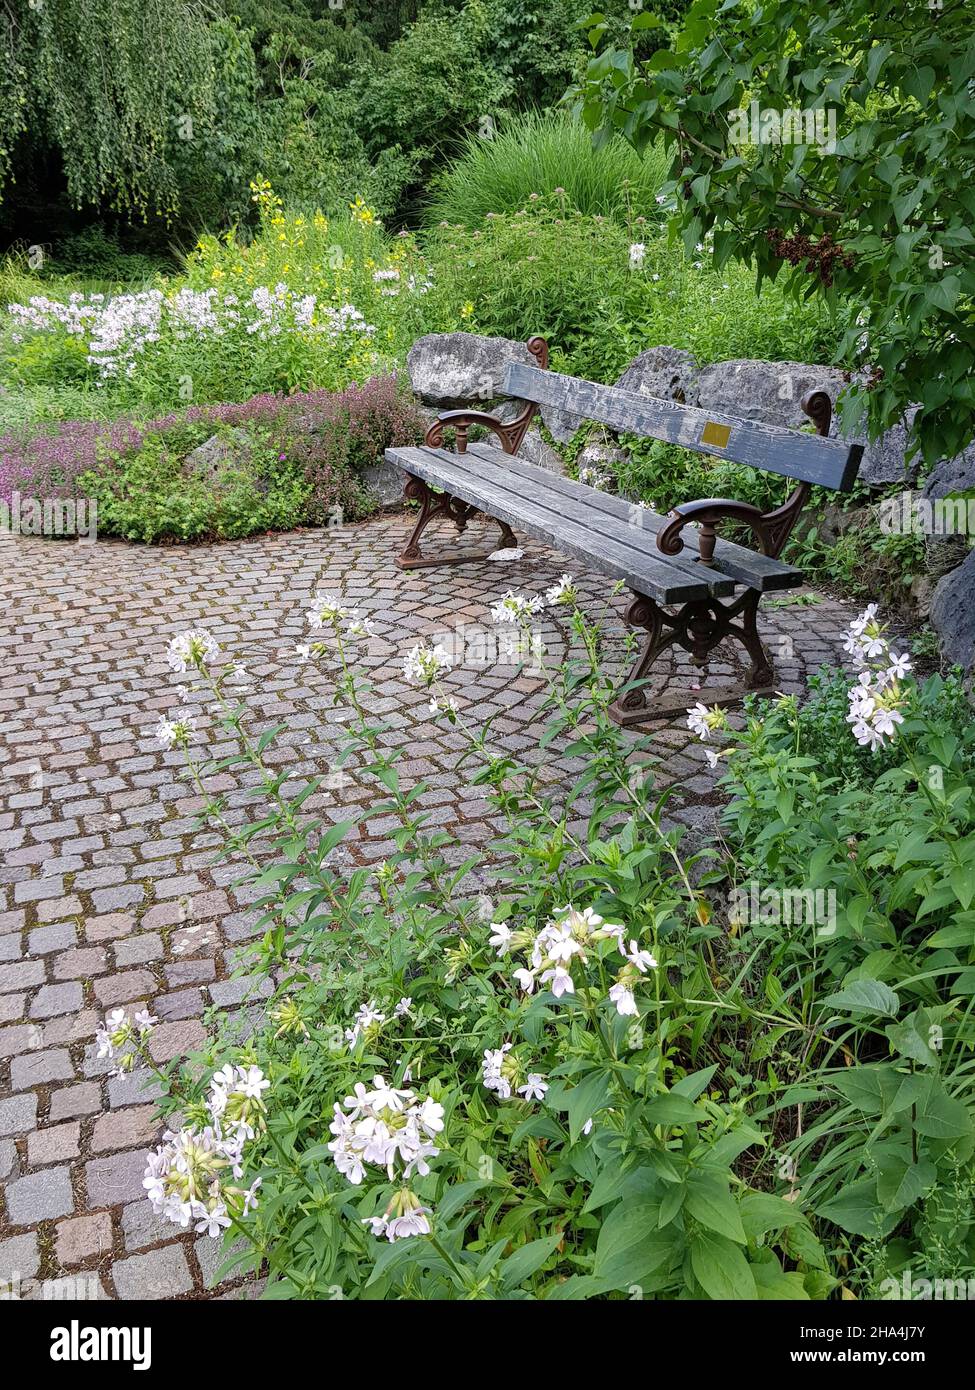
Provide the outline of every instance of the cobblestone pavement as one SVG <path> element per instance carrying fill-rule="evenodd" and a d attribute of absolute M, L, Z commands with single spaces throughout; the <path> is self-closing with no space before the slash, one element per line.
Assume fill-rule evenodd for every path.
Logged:
<path fill-rule="evenodd" d="M 536 714 L 544 680 L 497 651 L 488 607 L 510 587 L 539 593 L 570 565 L 545 547 L 528 544 L 522 560 L 401 573 L 392 564 L 405 539 L 406 518 L 398 514 L 340 529 L 273 536 L 217 546 L 158 548 L 21 539 L 0 544 L 0 1186 L 0 1283 L 81 1276 L 99 1297 L 204 1298 L 221 1261 L 217 1242 L 182 1234 L 153 1215 L 141 1192 L 145 1150 L 160 1131 L 144 1076 L 112 1077 L 93 1047 L 96 1026 L 110 1007 L 148 1004 L 160 1020 L 151 1045 L 158 1061 L 200 1044 L 205 1010 L 239 1005 L 248 983 L 232 973 L 256 920 L 229 885 L 236 871 L 216 856 L 216 838 L 195 827 L 201 800 L 179 775 L 183 755 L 161 750 L 152 732 L 159 716 L 181 702 L 186 690 L 165 663 L 167 640 L 189 627 L 205 627 L 252 676 L 251 704 L 260 720 L 289 726 L 275 757 L 293 762 L 295 777 L 326 768 L 337 732 L 327 672 L 297 663 L 293 647 L 306 636 L 305 606 L 316 589 L 340 591 L 376 622 L 366 653 L 374 710 L 390 721 L 389 744 L 409 746 L 403 772 L 430 784 L 423 802 L 469 846 L 489 842 L 498 828 L 480 791 L 455 770 L 460 738 L 428 717 L 428 697 L 405 684 L 401 657 L 420 637 L 451 639 L 464 657 L 446 683 L 475 716 L 499 713 L 494 728 L 505 747 L 524 759 L 545 759 L 555 781 L 573 771 L 557 751 L 539 752 Z M 848 611 L 825 599 L 813 606 L 766 607 L 763 632 L 775 655 L 782 689 L 796 689 L 822 661 L 839 659 Z M 653 727 L 660 780 L 679 784 L 673 813 L 691 827 L 706 828 L 713 818 L 714 784 L 683 720 Z M 308 807 L 337 820 L 373 795 L 353 781 L 310 799 Z M 384 856 L 389 827 L 374 821 L 348 851 L 361 864 Z M 609 581 L 593 573 L 579 577 L 584 609 L 605 615 Z M 622 597 L 602 620 L 610 652 L 622 650 Z M 228 773 L 211 779 L 242 819 L 247 795 Z M 565 651 L 559 628 L 546 620 L 540 626 L 549 661 Z M 240 1280 L 219 1286 L 221 1297 L 250 1296 L 254 1286 Z M 201 732 L 214 735 L 208 710 L 200 707 Z M 672 685 L 692 672 L 687 666 L 669 672 Z"/>

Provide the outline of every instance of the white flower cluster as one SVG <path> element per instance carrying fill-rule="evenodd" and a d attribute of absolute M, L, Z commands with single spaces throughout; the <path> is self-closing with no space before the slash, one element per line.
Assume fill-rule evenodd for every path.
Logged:
<path fill-rule="evenodd" d="M 509 590 L 504 597 L 492 606 L 492 617 L 496 623 L 520 623 L 537 612 L 545 606 L 544 599 L 540 596 L 527 597 Z"/>
<path fill-rule="evenodd" d="M 516 968 L 512 976 L 526 994 L 532 994 L 537 985 L 547 986 L 557 999 L 577 992 L 573 971 L 586 968 L 599 943 L 612 942 L 625 963 L 618 970 L 607 995 L 620 1015 L 636 1016 L 638 1012 L 633 989 L 643 975 L 657 966 L 656 959 L 633 939 L 626 943 L 623 925 L 607 923 L 590 908 L 580 910 L 567 905 L 535 935 L 528 931 L 513 931 L 504 923 L 492 924 L 491 944 L 502 959 L 511 949 L 523 951 L 527 955 L 529 966 Z"/>
<path fill-rule="evenodd" d="M 523 1084 L 518 1084 L 522 1078 L 522 1069 L 518 1060 L 512 1053 L 512 1045 L 509 1041 L 496 1050 L 484 1050 L 482 1065 L 482 1083 L 485 1088 L 496 1093 L 500 1099 L 509 1099 L 515 1092 L 527 1101 L 543 1099 L 549 1087 L 542 1074 L 528 1071 Z"/>
<path fill-rule="evenodd" d="M 873 752 L 896 735 L 897 726 L 905 721 L 901 711 L 905 702 L 905 692 L 901 683 L 913 666 L 906 655 L 893 652 L 877 619 L 877 604 L 870 604 L 851 625 L 844 645 L 846 651 L 872 665 L 874 670 L 866 669 L 859 674 L 857 683 L 848 691 L 849 707 L 847 718 L 859 746 L 869 746 Z"/>
<path fill-rule="evenodd" d="M 368 1165 L 384 1170 L 390 1181 L 398 1178 L 403 1184 L 381 1216 L 366 1219 L 375 1235 L 385 1235 L 390 1241 L 408 1236 L 430 1233 L 429 1208 L 422 1207 L 405 1183 L 415 1172 L 425 1177 L 430 1171 L 429 1160 L 440 1153 L 433 1140 L 444 1128 L 443 1107 L 428 1097 L 421 1100 L 413 1090 L 391 1087 L 381 1075 L 375 1075 L 371 1090 L 359 1081 L 342 1105 L 336 1102 L 330 1129 L 335 1138 L 328 1145 L 337 1169 L 354 1185 L 362 1184 Z"/>
<path fill-rule="evenodd" d="M 376 1000 L 370 999 L 359 1007 L 354 1017 L 352 1027 L 345 1030 L 345 1037 L 350 1051 L 355 1048 L 361 1037 L 374 1035 L 389 1016 L 378 1009 Z M 393 1011 L 392 1018 L 400 1018 L 410 1015 L 412 1007 L 412 998 L 403 996 L 397 1003 Z"/>
<path fill-rule="evenodd" d="M 712 734 L 717 731 L 725 731 L 728 727 L 727 718 L 723 710 L 717 706 L 709 710 L 703 703 L 699 702 L 688 710 L 687 727 L 703 741 L 709 740 Z"/>
<path fill-rule="evenodd" d="M 258 1067 L 226 1065 L 212 1077 L 207 1107 L 211 1123 L 201 1128 L 187 1126 L 177 1132 L 167 1131 L 163 1137 L 164 1142 L 148 1155 L 143 1185 L 154 1211 L 184 1229 L 195 1223 L 195 1232 L 215 1237 L 231 1224 L 232 1215 L 242 1216 L 257 1206 L 257 1191 L 262 1180 L 258 1177 L 247 1190 L 228 1181 L 229 1177 L 239 1181 L 243 1175 L 243 1151 L 246 1143 L 264 1130 L 267 1122 L 263 1094 L 270 1084 Z"/>
<path fill-rule="evenodd" d="M 171 670 L 183 675 L 190 667 L 198 669 L 213 661 L 219 655 L 220 647 L 209 634 L 202 630 L 191 630 L 176 637 L 168 645 L 168 659 Z"/>
<path fill-rule="evenodd" d="M 336 307 L 318 302 L 315 295 L 298 294 L 281 281 L 273 287 L 257 286 L 243 304 L 235 293 L 220 294 L 215 288 L 200 291 L 187 287 L 169 293 L 157 288 L 114 296 L 72 294 L 67 304 L 36 295 L 26 305 L 11 304 L 6 307 L 19 327 L 35 334 L 60 332 L 88 338 L 88 360 L 98 368 L 101 381 L 133 375 L 138 358 L 149 345 L 168 337 L 183 341 L 194 338 L 218 337 L 240 330 L 261 340 L 289 331 L 327 334 L 334 339 L 346 335 L 370 339 L 377 330 L 353 304 Z"/>
<path fill-rule="evenodd" d="M 313 630 L 339 635 L 347 639 L 357 639 L 374 636 L 374 627 L 372 620 L 362 617 L 358 612 L 343 605 L 337 595 L 320 591 L 314 597 L 307 610 L 307 621 Z M 323 656 L 326 649 L 322 643 L 298 644 L 295 651 L 302 662 L 306 661 L 312 656 Z"/>
<path fill-rule="evenodd" d="M 108 1014 L 104 1024 L 96 1029 L 97 1058 L 117 1060 L 117 1072 L 131 1071 L 134 1067 L 140 1051 L 152 1028 L 159 1021 L 147 1010 L 137 1011 L 131 1019 L 124 1009 L 119 1008 Z"/>
<path fill-rule="evenodd" d="M 156 738 L 164 748 L 184 748 L 195 738 L 196 728 L 196 722 L 194 716 L 187 714 L 183 714 L 174 719 L 168 720 L 164 717 L 160 717 L 155 733 Z"/>
<path fill-rule="evenodd" d="M 413 647 L 404 659 L 404 674 L 410 683 L 428 687 L 443 674 L 447 672 L 453 664 L 453 659 L 442 645 L 437 645 L 432 648 L 421 642 Z"/>

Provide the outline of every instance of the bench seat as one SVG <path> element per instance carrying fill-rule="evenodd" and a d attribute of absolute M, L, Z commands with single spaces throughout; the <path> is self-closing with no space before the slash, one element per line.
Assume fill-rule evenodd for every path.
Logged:
<path fill-rule="evenodd" d="M 646 645 L 609 711 L 623 725 L 671 715 L 686 704 L 687 696 L 649 704 L 646 691 L 648 673 L 659 653 L 675 643 L 689 651 L 695 664 L 705 666 L 713 649 L 729 637 L 743 646 L 752 661 L 746 687 L 703 689 L 696 697 L 708 703 L 735 704 L 747 690 L 763 694 L 773 690 L 773 665 L 759 638 L 756 620 L 762 594 L 794 588 L 803 582 L 802 572 L 778 558 L 813 484 L 846 492 L 853 486 L 863 449 L 828 436 L 833 403 L 823 391 L 810 394 L 802 405 L 818 431 L 815 435 L 738 419 L 548 372 L 548 344 L 536 337 L 527 344 L 539 367 L 511 363 L 506 369 L 501 393 L 525 403 L 521 415 L 506 421 L 476 409 L 443 412 L 427 432 L 424 446 L 387 448 L 385 458 L 406 474 L 405 497 L 420 504 L 419 517 L 397 565 L 408 569 L 485 559 L 490 553 L 423 555 L 419 539 L 431 521 L 450 520 L 461 532 L 478 513 L 501 528 L 501 549 L 517 547 L 514 527 L 624 584 L 632 592 L 626 622 L 647 632 Z M 798 482 L 787 502 L 767 513 L 746 502 L 717 497 L 675 506 L 667 516 L 534 465 L 516 454 L 539 404 L 552 404 L 618 429 L 743 462 Z M 727 522 L 749 529 L 757 544 L 755 549 L 724 539 L 717 530 Z M 488 429 L 501 443 L 468 440 L 471 428 Z M 445 430 L 454 430 L 456 449 L 444 448 Z"/>

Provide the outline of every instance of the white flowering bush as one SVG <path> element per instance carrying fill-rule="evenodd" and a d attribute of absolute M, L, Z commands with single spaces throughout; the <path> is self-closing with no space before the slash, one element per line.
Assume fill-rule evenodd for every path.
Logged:
<path fill-rule="evenodd" d="M 229 1026 L 193 1064 L 166 1078 L 163 1110 L 181 1119 L 148 1162 L 147 1189 L 154 1204 L 178 1223 L 244 1243 L 235 1264 L 267 1275 L 268 1296 L 302 1298 L 824 1297 L 837 1283 L 798 1194 L 775 1177 L 774 1136 L 756 1108 L 735 1099 L 712 1030 L 729 1007 L 713 957 L 711 907 L 697 881 L 707 861 L 682 852 L 678 830 L 664 828 L 645 740 L 621 732 L 608 716 L 613 683 L 601 674 L 597 634 L 578 611 L 573 577 L 564 574 L 547 596 L 508 593 L 497 602 L 497 618 L 527 630 L 542 610 L 564 622 L 573 657 L 551 675 L 545 742 L 558 738 L 582 768 L 576 785 L 552 788 L 534 766 L 492 749 L 491 721 L 477 726 L 452 686 L 451 657 L 422 643 L 404 655 L 404 670 L 466 746 L 465 761 L 508 827 L 489 866 L 432 823 L 419 785 L 404 782 L 401 751 L 388 746 L 357 663 L 370 626 L 339 594 L 316 594 L 308 610 L 309 635 L 294 657 L 329 670 L 343 717 L 342 769 L 376 788 L 369 807 L 323 820 L 314 797 L 320 778 L 296 789 L 266 760 L 273 733 L 252 733 L 234 667 L 203 632 L 188 633 L 170 646 L 175 677 L 204 686 L 238 752 L 208 763 L 201 737 L 183 740 L 188 770 L 206 803 L 203 821 L 220 831 L 243 876 L 259 889 L 260 934 L 248 969 L 275 984 L 262 1023 L 242 1046 Z M 391 853 L 375 868 L 342 867 L 337 847 L 372 815 L 394 823 Z M 206 785 L 208 771 L 238 765 L 250 768 L 255 811 L 242 821 Z M 247 1089 L 222 1078 L 259 1077 L 246 1111 Z"/>

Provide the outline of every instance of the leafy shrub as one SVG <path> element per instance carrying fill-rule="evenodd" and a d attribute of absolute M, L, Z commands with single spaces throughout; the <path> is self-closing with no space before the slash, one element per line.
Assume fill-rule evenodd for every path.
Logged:
<path fill-rule="evenodd" d="M 347 521 L 368 513 L 372 505 L 361 478 L 364 469 L 379 462 L 386 447 L 420 441 L 424 422 L 391 377 L 333 394 L 323 391 L 282 396 L 263 395 L 240 404 L 191 408 L 152 420 L 68 421 L 55 427 L 0 438 L 0 498 L 9 499 L 12 492 L 43 498 L 87 496 L 97 501 L 100 530 L 134 540 L 229 538 L 302 524 L 325 524 L 339 515 Z M 183 463 L 189 453 L 215 435 L 218 441 L 212 473 L 196 472 Z"/>
<path fill-rule="evenodd" d="M 783 1080 L 771 1109 L 790 1129 L 786 1166 L 819 1217 L 841 1229 L 854 1253 L 854 1283 L 869 1295 L 907 1269 L 922 1277 L 969 1277 L 975 1270 L 975 1233 L 969 1220 L 947 1218 L 953 1201 L 968 1201 L 975 1186 L 971 1002 L 975 979 L 971 908 L 975 897 L 975 733 L 959 682 L 932 677 L 918 687 L 884 669 L 901 670 L 869 609 L 853 630 L 852 644 L 870 679 L 851 693 L 834 677 L 821 680 L 809 706 L 800 711 L 790 699 L 750 722 L 737 750 L 729 749 L 731 801 L 727 814 L 737 884 L 774 885 L 780 896 L 832 895 L 833 914 L 811 931 L 807 920 L 750 912 L 739 926 L 741 955 L 762 961 L 764 1001 L 781 1021 L 770 1038 L 748 1048 L 745 1061 L 754 1067 L 767 1057 Z M 884 711 L 898 735 L 880 735 Z M 849 718 L 860 746 L 843 736 Z"/>
<path fill-rule="evenodd" d="M 758 296 L 750 273 L 742 267 L 714 271 L 704 244 L 691 261 L 646 219 L 634 218 L 627 229 L 610 218 L 584 216 L 572 210 L 562 196 L 539 197 L 515 214 L 487 215 L 480 229 L 434 228 L 426 240 L 436 282 L 449 302 L 469 301 L 479 331 L 522 339 L 540 331 L 552 342 L 557 366 L 590 379 L 610 381 L 643 349 L 664 343 L 691 351 L 702 364 L 736 357 L 831 361 L 841 330 L 842 313 L 834 324 L 827 310 L 798 306 L 770 284 Z"/>
<path fill-rule="evenodd" d="M 54 288 L 27 294 L 7 307 L 6 330 L 0 340 L 10 379 L 18 385 L 88 383 L 110 392 L 117 410 L 155 411 L 194 401 L 244 400 L 256 393 L 341 388 L 380 373 L 399 363 L 432 314 L 444 312 L 442 296 L 426 308 L 430 282 L 427 265 L 409 236 L 387 239 L 372 210 L 358 198 L 343 218 L 331 221 L 320 214 L 286 216 L 266 180 L 254 183 L 254 197 L 261 210 L 261 232 L 250 242 L 231 231 L 220 237 L 203 235 L 187 261 L 185 279 L 169 279 L 133 293 L 57 294 Z M 447 310 L 451 327 L 457 319 L 457 309 Z"/>
<path fill-rule="evenodd" d="M 620 136 L 594 150 L 590 132 L 564 112 L 523 114 L 507 120 L 492 138 L 470 135 L 461 154 L 437 180 L 435 195 L 426 214 L 428 225 L 443 221 L 473 229 L 481 227 L 487 213 L 512 214 L 527 206 L 533 195 L 553 195 L 561 188 L 566 207 L 588 216 L 603 215 L 627 224 L 640 214 L 655 219 L 658 211 L 655 198 L 667 172 L 667 160 L 654 146 L 641 158 Z"/>

